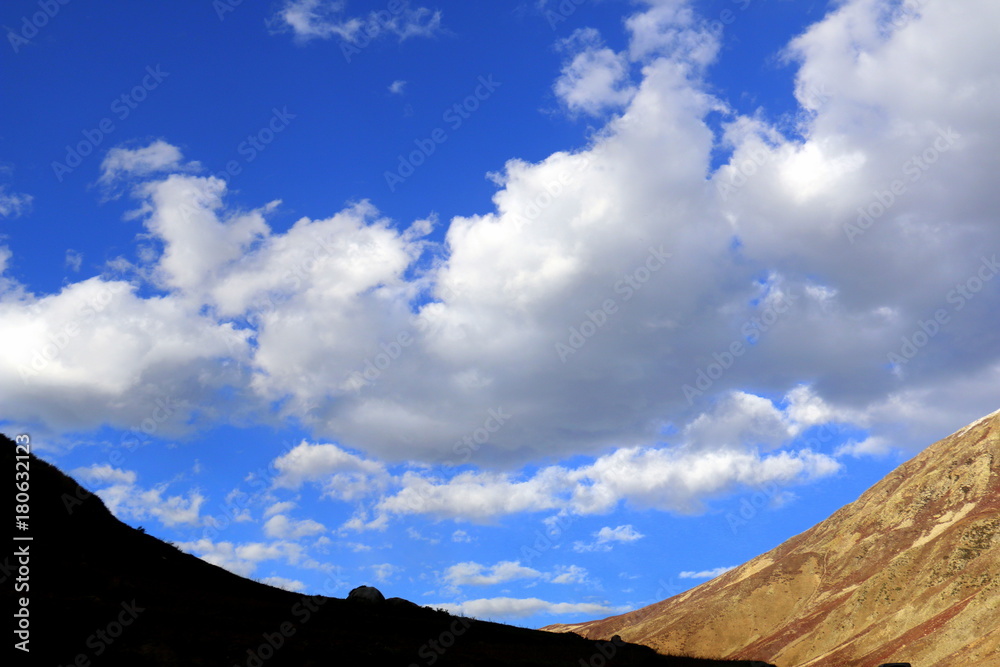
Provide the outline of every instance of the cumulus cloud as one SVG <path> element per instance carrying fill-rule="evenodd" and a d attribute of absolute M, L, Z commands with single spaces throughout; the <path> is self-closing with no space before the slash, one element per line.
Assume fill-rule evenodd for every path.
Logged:
<path fill-rule="evenodd" d="M 482 427 L 490 409 L 501 408 L 512 417 L 473 452 L 479 470 L 441 479 L 411 471 L 379 510 L 481 520 L 534 509 L 603 512 L 625 499 L 642 506 L 697 512 L 702 498 L 750 483 L 815 479 L 835 472 L 839 463 L 821 451 L 782 448 L 782 440 L 824 420 L 850 424 L 893 447 L 927 442 L 995 408 L 1000 362 L 994 338 L 998 283 L 978 277 L 992 271 L 1000 230 L 993 222 L 1000 195 L 992 181 L 1000 154 L 994 116 L 1000 94 L 993 81 L 998 44 L 990 29 L 1000 17 L 996 2 L 928 3 L 912 15 L 898 16 L 896 2 L 847 0 L 791 42 L 786 52 L 800 105 L 795 127 L 737 114 L 713 95 L 701 72 L 718 54 L 719 42 L 684 2 L 647 2 L 625 21 L 629 46 L 618 54 L 590 38 L 572 55 L 590 54 L 565 94 L 596 102 L 628 89 L 590 143 L 531 163 L 513 158 L 497 174 L 493 209 L 451 220 L 442 246 L 425 241 L 426 221 L 393 223 L 364 201 L 275 233 L 266 222 L 277 202 L 248 211 L 229 208 L 224 181 L 134 164 L 139 185 L 136 215 L 154 242 L 131 283 L 95 276 L 47 296 L 32 295 L 6 273 L 0 303 L 0 399 L 9 418 L 64 431 L 106 424 L 133 429 L 152 418 L 154 390 L 186 399 L 157 430 L 217 420 L 231 408 L 292 419 L 372 465 L 353 464 L 329 492 L 342 499 L 371 493 L 377 462 L 453 462 L 457 443 Z M 301 0 L 284 5 L 284 20 L 305 38 L 358 35 L 343 5 Z M 516 475 L 511 466 L 574 454 L 596 456 L 592 465 Z M 810 382 L 810 400 L 789 399 L 801 414 L 747 397 L 789 396 L 802 382 Z M 662 430 L 691 423 L 687 447 L 662 447 Z M 947 316 L 947 327 L 926 342 L 918 335 L 939 310 Z M 159 147 L 147 164 L 173 169 L 172 151 Z M 722 110 L 722 135 L 714 134 L 705 117 Z M 722 402 L 740 416 L 729 422 L 711 409 Z M 628 84 L 615 70 L 624 57 L 633 73 Z M 721 148 L 731 156 L 713 171 L 712 155 Z M 81 305 L 100 296 L 101 310 Z M 87 321 L 74 336 L 66 326 Z"/>
<path fill-rule="evenodd" d="M 615 510 L 621 503 L 681 513 L 703 512 L 705 499 L 732 492 L 739 487 L 754 487 L 766 484 L 793 485 L 829 476 L 841 470 L 842 464 L 830 455 L 807 448 L 786 448 L 807 424 L 790 417 L 797 400 L 808 400 L 809 392 L 797 391 L 782 410 L 769 400 L 740 392 L 730 395 L 711 411 L 698 416 L 683 432 L 688 439 L 675 446 L 647 447 L 621 447 L 580 467 L 546 466 L 529 475 L 483 471 L 465 471 L 444 479 L 421 471 L 406 471 L 389 485 L 402 487 L 377 501 L 377 511 L 384 515 L 427 514 L 435 517 L 487 522 L 511 514 L 558 509 L 575 514 L 602 514 Z M 607 550 L 612 542 L 641 538 L 631 525 L 602 529 L 592 544 L 580 543 L 580 550 Z M 761 452 L 761 435 L 767 450 L 787 446 L 770 454 Z"/>
<path fill-rule="evenodd" d="M 280 559 L 289 564 L 299 564 L 303 558 L 303 550 L 301 546 L 292 542 L 278 541 L 267 543 L 254 542 L 239 544 L 231 542 L 214 542 L 206 537 L 195 541 L 178 543 L 179 548 L 199 556 L 202 560 L 221 567 L 241 576 L 250 576 L 262 561 Z"/>
<path fill-rule="evenodd" d="M 94 464 L 88 467 L 74 469 L 71 473 L 73 477 L 88 484 L 95 485 L 111 485 L 120 484 L 131 485 L 135 483 L 138 475 L 133 471 L 119 469 L 114 467 L 109 464 Z"/>
<path fill-rule="evenodd" d="M 446 603 L 430 605 L 436 608 L 443 608 L 451 613 L 482 619 L 515 619 L 541 614 L 563 615 L 567 614 L 596 615 L 605 615 L 618 610 L 603 604 L 585 602 L 581 603 L 555 603 L 536 598 L 522 598 L 496 597 L 470 600 L 460 603 Z"/>
<path fill-rule="evenodd" d="M 569 55 L 569 60 L 564 66 L 560 76 L 554 84 L 554 92 L 570 111 L 598 115 L 606 111 L 617 109 L 626 104 L 635 92 L 629 81 L 628 61 L 625 57 L 604 46 L 598 32 L 592 28 L 580 28 L 569 37 L 559 42 L 558 48 Z"/>
<path fill-rule="evenodd" d="M 13 193 L 8 191 L 6 184 L 0 184 L 0 217 L 5 218 L 16 218 L 30 210 L 33 199 L 31 195 L 23 193 Z"/>
<path fill-rule="evenodd" d="M 472 561 L 451 565 L 443 575 L 443 579 L 453 586 L 482 586 L 495 585 L 517 579 L 536 578 L 543 576 L 540 571 L 520 565 L 519 561 L 503 561 L 488 567 Z"/>
<path fill-rule="evenodd" d="M 183 156 L 179 148 L 160 138 L 146 146 L 132 149 L 123 147 L 115 147 L 110 149 L 101 163 L 101 174 L 99 182 L 107 187 L 123 177 L 139 178 L 158 173 L 182 170 L 197 171 L 200 167 L 199 163 L 182 164 Z"/>
<path fill-rule="evenodd" d="M 345 500 L 351 500 L 377 490 L 384 482 L 386 471 L 381 463 L 371 461 L 350 453 L 332 444 L 312 444 L 304 442 L 274 461 L 273 466 L 278 472 L 273 483 L 276 488 L 299 489 L 303 483 L 322 481 L 325 495 Z"/>
<path fill-rule="evenodd" d="M 766 450 L 771 449 L 789 440 L 795 433 L 796 427 L 779 407 L 766 398 L 743 392 L 732 392 L 722 398 L 710 412 L 703 413 L 685 427 L 686 440 L 694 447 L 701 449 L 716 449 L 720 447 L 745 444 L 758 446 Z"/>
<path fill-rule="evenodd" d="M 621 543 L 630 543 L 638 540 L 646 536 L 637 531 L 631 524 L 626 525 L 621 525 L 614 528 L 605 526 L 593 534 L 595 540 L 589 543 L 578 541 L 574 543 L 573 548 L 575 552 L 610 551 L 616 542 Z"/>
<path fill-rule="evenodd" d="M 587 582 L 589 574 L 586 568 L 574 565 L 567 566 L 557 566 L 555 573 L 550 582 L 557 584 L 582 584 Z"/>
<path fill-rule="evenodd" d="M 296 507 L 296 503 L 292 501 L 284 501 L 280 502 L 276 502 L 270 505 L 265 509 L 264 516 L 269 517 L 278 514 L 282 514 L 290 511 Z"/>
<path fill-rule="evenodd" d="M 462 518 L 484 521 L 500 516 L 528 511 L 541 511 L 554 508 L 562 504 L 556 494 L 565 488 L 565 476 L 562 468 L 549 468 L 526 480 L 520 481 L 506 474 L 486 472 L 465 472 L 445 481 L 414 472 L 405 472 L 400 481 L 402 489 L 381 501 L 378 510 L 390 514 L 428 514 L 443 518 Z"/>
<path fill-rule="evenodd" d="M 246 349 L 247 333 L 236 330 L 231 323 L 217 321 L 171 298 L 138 296 L 135 285 L 125 281 L 94 277 L 65 286 L 60 292 L 46 296 L 25 295 L 14 286 L 0 296 L 0 401 L 8 416 L 55 432 L 98 427 L 102 422 L 136 432 L 127 436 L 129 442 L 141 442 L 153 434 L 177 433 L 198 420 L 197 414 L 214 414 L 220 407 L 217 391 L 223 387 L 243 385 L 242 371 L 224 359 L 240 358 Z"/>
<path fill-rule="evenodd" d="M 558 566 L 551 572 L 543 572 L 523 565 L 518 561 L 502 561 L 489 566 L 472 561 L 468 561 L 449 566 L 440 577 L 448 586 L 448 590 L 456 592 L 463 586 L 489 586 L 502 584 L 517 580 L 542 580 L 557 584 L 581 584 L 587 582 L 589 573 L 585 568 L 576 565 Z"/>
<path fill-rule="evenodd" d="M 887 455 L 891 450 L 891 446 L 887 439 L 877 436 L 873 436 L 860 441 L 856 440 L 851 440 L 837 448 L 836 453 L 837 456 L 851 456 L 856 458 L 866 456 L 879 457 Z"/>
<path fill-rule="evenodd" d="M 200 509 L 206 499 L 198 491 L 191 491 L 185 495 L 164 496 L 169 484 L 163 484 L 147 489 L 137 485 L 137 474 L 133 471 L 123 470 L 107 464 L 95 464 L 88 467 L 75 469 L 72 475 L 95 488 L 95 492 L 115 516 L 123 519 L 142 520 L 152 517 L 169 527 L 180 525 L 198 526 L 201 522 Z"/>
<path fill-rule="evenodd" d="M 270 576 L 262 579 L 260 581 L 265 584 L 293 592 L 301 592 L 305 591 L 305 584 L 300 581 L 277 576 Z"/>
<path fill-rule="evenodd" d="M 381 564 L 376 564 L 371 566 L 372 571 L 377 581 L 382 582 L 388 581 L 396 574 L 402 571 L 403 568 L 387 563 L 383 563 Z"/>
<path fill-rule="evenodd" d="M 263 527 L 265 535 L 270 538 L 287 539 L 293 540 L 308 536 L 326 532 L 327 528 L 320 523 L 310 519 L 300 520 L 294 520 L 282 514 L 276 514 L 266 521 Z"/>
<path fill-rule="evenodd" d="M 715 61 L 721 43 L 702 22 L 689 3 L 675 0 L 652 0 L 645 11 L 636 13 L 626 19 L 625 24 L 630 35 L 628 54 L 633 61 L 643 62 L 655 57 L 665 57 L 697 73 L 700 68 Z"/>
<path fill-rule="evenodd" d="M 331 444 L 302 443 L 272 462 L 274 489 L 298 490 L 306 483 L 315 483 L 327 498 L 355 502 L 355 515 L 340 528 L 351 530 L 384 530 L 393 517 L 410 515 L 488 523 L 513 514 L 556 510 L 564 514 L 606 514 L 623 505 L 684 513 L 704 512 L 706 500 L 743 488 L 764 485 L 792 486 L 836 474 L 843 466 L 835 457 L 815 450 L 833 437 L 829 433 L 807 432 L 817 414 L 827 415 L 824 406 L 805 387 L 798 387 L 779 402 L 740 392 L 732 393 L 680 431 L 679 442 L 652 447 L 622 447 L 574 467 L 551 465 L 525 472 L 503 472 L 410 466 L 395 468 L 358 456 Z M 602 528 L 591 543 L 577 543 L 577 551 L 607 551 L 616 542 L 635 541 L 643 536 L 630 525 Z M 268 507 L 265 516 L 289 510 L 292 502 Z M 469 541 L 469 533 L 456 529 L 452 541 Z M 407 532 L 414 539 L 427 539 L 412 527 Z"/>

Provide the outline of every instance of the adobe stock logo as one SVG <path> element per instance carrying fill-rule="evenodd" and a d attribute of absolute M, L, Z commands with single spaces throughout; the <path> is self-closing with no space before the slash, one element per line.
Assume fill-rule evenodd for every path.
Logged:
<path fill-rule="evenodd" d="M 107 137 L 117 129 L 111 117 L 103 117 L 92 129 L 86 128 L 81 131 L 83 139 L 74 144 L 66 144 L 65 149 L 66 153 L 63 162 L 52 161 L 51 166 L 56 179 L 60 182 L 82 164 L 85 158 L 95 152 Z M 151 92 L 157 89 L 171 73 L 163 71 L 158 63 L 156 66 L 147 66 L 140 82 L 111 101 L 108 109 L 121 121 L 125 121 L 140 104 L 146 100 Z"/>
<path fill-rule="evenodd" d="M 544 15 L 551 29 L 555 30 L 559 24 L 568 20 L 586 0 L 560 0 L 554 8 L 545 10 Z"/>
<path fill-rule="evenodd" d="M 33 13 L 30 17 L 26 15 L 22 17 L 20 31 L 8 30 L 8 40 L 14 52 L 18 53 L 22 46 L 29 43 L 39 32 L 43 28 L 58 15 L 64 5 L 68 4 L 71 0 L 39 0 L 37 4 L 40 10 Z"/>
<path fill-rule="evenodd" d="M 759 314 L 746 320 L 740 328 L 740 336 L 732 341 L 725 349 L 713 353 L 711 362 L 698 369 L 694 384 L 683 384 L 682 389 L 689 406 L 693 405 L 696 397 L 700 397 L 728 372 L 747 351 L 760 340 L 763 334 L 771 330 L 793 307 L 799 297 L 788 294 L 781 294 L 779 298 L 775 299 Z"/>
<path fill-rule="evenodd" d="M 564 343 L 561 339 L 555 343 L 555 350 L 561 362 L 565 364 L 570 356 L 578 351 L 608 323 L 610 318 L 619 312 L 620 304 L 613 298 L 605 298 L 595 310 L 586 310 L 584 314 L 586 318 L 579 325 L 568 327 L 569 334 Z M 633 270 L 625 274 L 613 285 L 614 293 L 624 295 L 620 303 L 624 304 L 631 300 L 636 294 L 650 280 L 654 274 L 666 265 L 672 254 L 665 251 L 662 245 L 658 247 L 649 246 L 647 257 Z"/>
<path fill-rule="evenodd" d="M 868 204 L 857 208 L 858 217 L 856 221 L 847 223 L 842 227 L 849 242 L 853 245 L 859 237 L 864 234 L 905 195 L 909 192 L 911 185 L 917 183 L 939 160 L 943 154 L 953 149 L 961 138 L 960 134 L 950 127 L 946 130 L 938 127 L 938 134 L 931 143 L 921 152 L 913 155 L 902 164 L 902 171 L 907 180 L 899 178 L 893 180 L 883 189 L 873 191 L 873 198 Z"/>
<path fill-rule="evenodd" d="M 985 288 L 987 283 L 1000 274 L 1000 264 L 995 253 L 990 257 L 981 256 L 981 262 L 973 274 L 950 290 L 946 296 L 946 303 L 953 305 L 950 312 L 944 308 L 937 308 L 931 318 L 918 320 L 916 328 L 908 335 L 902 337 L 899 349 L 888 354 L 888 362 L 893 369 L 898 369 L 904 366 L 910 361 L 938 335 L 951 321 L 953 315 L 958 313 Z"/>

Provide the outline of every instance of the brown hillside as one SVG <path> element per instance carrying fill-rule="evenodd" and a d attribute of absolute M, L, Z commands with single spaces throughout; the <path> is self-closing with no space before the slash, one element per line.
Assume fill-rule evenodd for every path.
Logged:
<path fill-rule="evenodd" d="M 999 411 L 964 428 L 924 450 L 825 521 L 738 568 L 678 596 L 623 615 L 576 625 L 548 626 L 550 631 L 571 631 L 595 639 L 619 635 L 626 641 L 645 644 L 663 652 L 764 660 L 785 667 L 829 665 L 867 667 L 891 661 L 909 661 L 915 666 L 1000 667 L 1000 415 Z"/>

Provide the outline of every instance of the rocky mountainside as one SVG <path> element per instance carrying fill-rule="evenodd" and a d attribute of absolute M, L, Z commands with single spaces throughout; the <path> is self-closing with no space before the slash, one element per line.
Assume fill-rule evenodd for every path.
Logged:
<path fill-rule="evenodd" d="M 623 615 L 581 624 L 548 626 L 549 631 L 571 631 L 593 639 L 619 635 L 626 641 L 641 643 L 663 652 L 765 660 L 781 667 L 844 666 L 868 667 L 891 661 L 909 661 L 916 667 L 949 666 L 1000 667 L 1000 415 L 999 411 L 964 428 L 924 450 L 825 521 L 747 563 L 685 593 Z"/>
<path fill-rule="evenodd" d="M 397 598 L 385 599 L 378 590 L 359 586 L 347 599 L 296 594 L 239 577 L 116 520 L 101 501 L 51 465 L 35 457 L 16 459 L 15 444 L 0 434 L 9 467 L 28 474 L 17 477 L 15 493 L 28 494 L 27 527 L 16 534 L 20 538 L 0 561 L 0 576 L 16 630 L 23 628 L 23 636 L 12 635 L 30 651 L 13 650 L 16 665 L 128 667 L 327 667 L 331 665 L 465 666 L 564 665 L 594 664 L 675 667 L 747 667 L 749 663 L 662 656 L 647 647 L 624 643 L 620 639 L 604 642 L 458 617 Z"/>

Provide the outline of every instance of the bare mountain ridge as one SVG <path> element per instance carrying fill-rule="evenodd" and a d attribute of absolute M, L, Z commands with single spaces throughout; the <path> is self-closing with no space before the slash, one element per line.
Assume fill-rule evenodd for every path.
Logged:
<path fill-rule="evenodd" d="M 868 667 L 891 661 L 908 661 L 917 667 L 954 665 L 1000 667 L 1000 410 L 935 443 L 885 477 L 855 501 L 812 528 L 739 567 L 682 594 L 626 614 L 580 624 L 548 626 L 550 631 L 571 631 L 596 640 L 618 634 L 626 641 L 645 644 L 665 653 L 685 653 L 763 660 L 785 667 L 846 666 Z"/>

